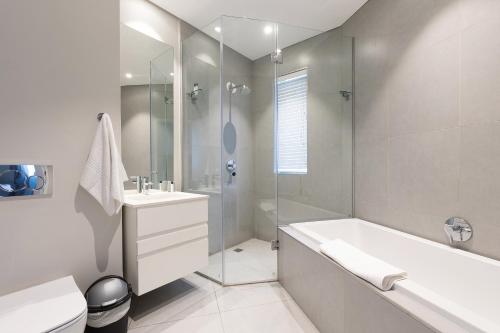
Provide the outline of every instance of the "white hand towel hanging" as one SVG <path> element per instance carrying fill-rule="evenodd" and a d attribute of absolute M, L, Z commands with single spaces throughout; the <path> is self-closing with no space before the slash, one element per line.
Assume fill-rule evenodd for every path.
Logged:
<path fill-rule="evenodd" d="M 320 251 L 329 257 L 354 274 L 367 281 L 382 290 L 386 291 L 391 289 L 396 281 L 406 279 L 407 273 L 403 270 L 393 266 L 377 258 L 372 256 L 349 244 L 340 239 L 337 239 L 320 244 Z"/>
<path fill-rule="evenodd" d="M 97 131 L 92 145 L 91 150 L 80 180 L 80 185 L 90 193 L 100 204 L 109 216 L 117 214 L 120 210 L 124 201 L 124 182 L 128 180 L 115 140 L 114 133 L 111 120 L 108 114 L 104 113 L 98 125 Z"/>

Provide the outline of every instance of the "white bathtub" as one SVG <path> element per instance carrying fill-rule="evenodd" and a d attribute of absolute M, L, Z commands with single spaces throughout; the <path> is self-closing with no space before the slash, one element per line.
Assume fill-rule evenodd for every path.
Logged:
<path fill-rule="evenodd" d="M 327 221 L 296 223 L 289 226 L 317 244 L 333 239 L 339 238 L 391 264 L 406 269 L 409 279 L 397 282 L 392 293 L 399 293 L 421 304 L 457 324 L 468 332 L 500 332 L 500 261 L 477 255 L 441 244 L 358 219 L 344 219 Z"/>

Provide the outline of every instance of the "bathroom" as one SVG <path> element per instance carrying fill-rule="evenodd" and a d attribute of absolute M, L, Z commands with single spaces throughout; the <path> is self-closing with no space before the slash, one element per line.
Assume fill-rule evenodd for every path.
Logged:
<path fill-rule="evenodd" d="M 98 279 L 116 275 L 128 283 L 127 311 L 120 320 L 130 332 L 499 332 L 500 227 L 500 172 L 500 139 L 500 36 L 500 0 L 329 0 L 308 4 L 298 1 L 264 1 L 92 0 L 46 1 L 19 0 L 0 3 L 1 70 L 0 195 L 1 229 L 0 332 L 82 332 L 95 319 L 88 292 Z M 114 191 L 104 185 L 97 192 L 94 179 L 106 179 Z M 112 148 L 102 155 L 102 140 Z"/>

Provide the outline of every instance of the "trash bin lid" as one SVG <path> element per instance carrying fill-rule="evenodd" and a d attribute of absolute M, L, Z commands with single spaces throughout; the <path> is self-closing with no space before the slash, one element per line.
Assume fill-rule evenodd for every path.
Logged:
<path fill-rule="evenodd" d="M 89 313 L 105 311 L 112 309 L 124 303 L 131 298 L 132 294 L 131 287 L 126 280 L 119 276 L 106 276 L 99 279 L 92 284 L 85 293 L 85 297 L 87 301 L 87 305 Z"/>

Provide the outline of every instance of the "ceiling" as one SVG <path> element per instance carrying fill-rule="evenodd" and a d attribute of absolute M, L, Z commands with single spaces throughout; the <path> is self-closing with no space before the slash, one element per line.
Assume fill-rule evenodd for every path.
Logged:
<path fill-rule="evenodd" d="M 122 24 L 120 26 L 120 82 L 121 86 L 130 85 L 140 85 L 149 84 L 150 80 L 150 61 L 154 66 L 154 72 L 152 78 L 152 82 L 162 80 L 162 82 L 173 83 L 173 76 L 169 75 L 173 72 L 173 48 L 165 43 L 140 32 L 126 25 Z"/>
<path fill-rule="evenodd" d="M 224 38 L 224 43 L 244 55 L 253 60 L 270 53 L 268 49 L 273 33 L 264 35 L 264 29 L 272 22 L 280 23 L 279 32 L 280 49 L 311 37 L 320 33 L 340 26 L 360 8 L 367 0 L 298 0 L 163 0 L 149 0 L 152 2 L 202 31 L 218 39 L 218 33 L 213 30 L 217 26 L 221 26 L 220 22 L 213 22 L 222 15 L 259 19 L 259 21 L 246 19 L 244 24 L 238 23 L 230 19 L 225 19 L 222 23 Z M 228 31 L 239 36 L 239 38 L 228 36 Z"/>

